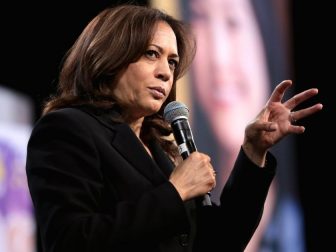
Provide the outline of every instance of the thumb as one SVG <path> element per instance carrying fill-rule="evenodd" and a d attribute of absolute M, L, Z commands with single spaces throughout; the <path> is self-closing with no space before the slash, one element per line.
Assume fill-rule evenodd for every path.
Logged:
<path fill-rule="evenodd" d="M 257 131 L 263 131 L 272 132 L 277 130 L 277 124 L 272 122 L 268 122 L 256 121 L 256 122 L 249 126 L 252 128 Z"/>

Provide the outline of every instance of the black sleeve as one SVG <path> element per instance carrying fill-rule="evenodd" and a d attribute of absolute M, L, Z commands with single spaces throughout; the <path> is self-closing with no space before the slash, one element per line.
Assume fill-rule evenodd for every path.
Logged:
<path fill-rule="evenodd" d="M 220 200 L 220 206 L 204 207 L 198 209 L 198 237 L 196 240 L 195 251 L 212 251 L 211 249 L 220 248 L 221 251 L 243 251 L 247 245 L 259 224 L 263 211 L 265 201 L 271 183 L 275 175 L 276 160 L 272 154 L 268 153 L 266 158 L 267 162 L 265 167 L 261 168 L 252 163 L 241 149 L 231 174 L 222 192 Z"/>
<path fill-rule="evenodd" d="M 125 246 L 129 246 L 156 243 L 166 237 L 178 232 L 185 232 L 189 228 L 188 218 L 182 200 L 171 183 L 167 182 L 147 192 L 136 202 L 116 201 L 114 209 L 110 213 L 102 212 L 101 207 L 104 191 L 104 179 L 100 166 L 102 161 L 99 154 L 92 131 L 84 120 L 73 115 L 59 112 L 53 112 L 43 117 L 35 126 L 28 143 L 26 168 L 29 187 L 36 213 L 44 250 L 49 252 L 54 251 L 115 251 Z M 114 201 L 112 194 L 110 201 Z"/>

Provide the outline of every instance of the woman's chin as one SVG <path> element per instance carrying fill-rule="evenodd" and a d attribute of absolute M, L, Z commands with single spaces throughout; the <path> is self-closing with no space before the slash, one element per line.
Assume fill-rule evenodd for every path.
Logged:
<path fill-rule="evenodd" d="M 162 103 L 160 104 L 153 104 L 150 106 L 146 108 L 144 112 L 145 116 L 150 116 L 158 112 L 160 109 L 162 105 Z"/>

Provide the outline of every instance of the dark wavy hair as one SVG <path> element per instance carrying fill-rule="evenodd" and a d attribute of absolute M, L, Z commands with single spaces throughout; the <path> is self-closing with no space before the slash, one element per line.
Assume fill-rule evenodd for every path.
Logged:
<path fill-rule="evenodd" d="M 167 99 L 158 113 L 145 118 L 141 133 L 142 140 L 146 143 L 153 138 L 159 141 L 163 147 L 171 156 L 176 157 L 177 151 L 172 141 L 166 138 L 172 132 L 169 126 L 163 119 L 163 108 L 170 102 L 176 99 L 176 81 L 183 76 L 194 58 L 196 47 L 195 40 L 187 24 L 157 9 L 145 6 L 129 5 L 122 5 L 108 8 L 99 13 L 85 28 L 74 44 L 64 57 L 58 80 L 57 94 L 49 98 L 44 105 L 43 115 L 51 111 L 66 107 L 84 105 L 106 110 L 110 109 L 118 105 L 111 92 L 116 84 L 117 77 L 127 68 L 129 64 L 135 62 L 145 53 L 153 36 L 155 27 L 159 21 L 163 21 L 170 25 L 176 36 L 180 62 L 174 72 L 173 87 Z"/>

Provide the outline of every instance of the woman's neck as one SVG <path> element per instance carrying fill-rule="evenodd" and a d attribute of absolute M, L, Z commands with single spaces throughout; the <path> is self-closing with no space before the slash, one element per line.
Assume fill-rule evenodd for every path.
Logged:
<path fill-rule="evenodd" d="M 140 134 L 142 126 L 144 120 L 143 116 L 142 118 L 140 118 L 136 120 L 128 120 L 126 119 L 127 124 L 128 124 L 138 138 L 140 139 Z"/>
<path fill-rule="evenodd" d="M 150 150 L 142 140 L 140 137 L 141 128 L 144 120 L 144 117 L 141 118 L 136 120 L 126 121 L 132 130 L 138 138 L 140 142 L 141 142 L 148 154 L 152 157 L 151 151 Z"/>

